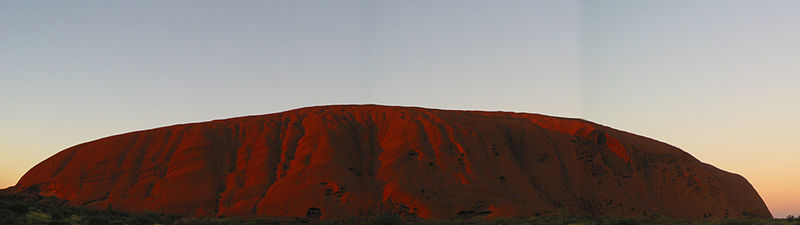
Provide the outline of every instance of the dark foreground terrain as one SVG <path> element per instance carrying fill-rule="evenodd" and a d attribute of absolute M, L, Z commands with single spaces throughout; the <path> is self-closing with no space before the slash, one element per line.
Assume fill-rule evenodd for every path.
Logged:
<path fill-rule="evenodd" d="M 306 224 L 413 224 L 426 225 L 449 224 L 472 225 L 511 225 L 518 224 L 522 225 L 547 224 L 566 225 L 617 224 L 622 225 L 645 224 L 690 224 L 694 225 L 709 224 L 731 225 L 746 224 L 795 224 L 800 225 L 800 219 L 728 219 L 706 220 L 679 220 L 667 218 L 645 219 L 639 219 L 583 216 L 561 213 L 557 215 L 524 218 L 483 219 L 461 220 L 408 220 L 396 215 L 391 215 L 360 219 L 330 220 L 284 219 L 242 219 L 220 218 L 195 218 L 149 212 L 141 213 L 129 213 L 110 210 L 100 210 L 76 207 L 66 205 L 64 200 L 51 197 L 7 195 L 0 195 L 0 224 L 4 225 L 27 224 L 85 224 L 89 225 L 100 224 L 126 224 L 130 225 L 147 224 L 157 224 L 238 225 L 272 224 L 277 225 Z"/>

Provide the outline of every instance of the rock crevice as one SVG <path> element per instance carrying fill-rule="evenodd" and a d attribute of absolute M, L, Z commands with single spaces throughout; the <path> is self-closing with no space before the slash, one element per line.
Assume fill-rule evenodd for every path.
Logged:
<path fill-rule="evenodd" d="M 150 211 L 196 216 L 257 217 L 292 217 L 316 219 L 343 218 L 388 214 L 412 217 L 440 219 L 531 216 L 548 215 L 567 209 L 570 213 L 632 217 L 715 218 L 740 217 L 772 217 L 762 199 L 744 178 L 703 163 L 677 148 L 657 141 L 582 120 L 523 113 L 462 111 L 368 105 L 310 107 L 279 113 L 165 127 L 108 137 L 69 148 L 45 160 L 26 173 L 11 192 L 34 192 L 67 200 L 70 204 L 135 212 Z"/>

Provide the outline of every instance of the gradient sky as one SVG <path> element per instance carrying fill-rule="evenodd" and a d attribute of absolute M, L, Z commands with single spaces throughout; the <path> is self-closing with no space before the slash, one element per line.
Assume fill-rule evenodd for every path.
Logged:
<path fill-rule="evenodd" d="M 17 1 L 1 1 L 0 12 L 0 187 L 13 186 L 22 174 L 37 163 L 70 146 L 111 135 L 174 124 L 276 112 L 312 105 L 359 103 L 420 106 L 436 108 L 516 111 L 582 118 L 670 143 L 717 167 L 744 175 L 755 187 L 776 217 L 800 214 L 800 181 L 794 172 L 800 171 L 793 129 L 800 126 L 800 62 L 800 19 L 800 1 L 506 1 L 499 5 L 489 1 L 241 1 Z"/>

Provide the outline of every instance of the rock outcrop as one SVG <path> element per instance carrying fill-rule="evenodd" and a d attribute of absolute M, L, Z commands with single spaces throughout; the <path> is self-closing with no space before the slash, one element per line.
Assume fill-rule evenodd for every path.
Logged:
<path fill-rule="evenodd" d="M 70 205 L 138 212 L 146 210 L 190 216 L 343 218 L 388 214 L 435 219 L 532 216 L 554 214 L 565 209 L 571 213 L 631 217 L 718 218 L 772 217 L 762 199 L 745 178 L 713 167 L 670 145 L 586 121 L 525 113 L 462 111 L 368 105 L 310 107 L 273 114 L 171 126 L 107 137 L 63 150 L 32 168 L 8 192 L 26 192 L 66 199 Z"/>

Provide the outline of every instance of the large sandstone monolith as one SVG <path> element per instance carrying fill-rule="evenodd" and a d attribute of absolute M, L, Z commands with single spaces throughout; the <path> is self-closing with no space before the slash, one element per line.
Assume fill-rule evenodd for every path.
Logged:
<path fill-rule="evenodd" d="M 9 192 L 27 192 L 66 199 L 70 205 L 138 212 L 146 210 L 192 216 L 344 218 L 389 214 L 435 219 L 532 216 L 553 214 L 565 210 L 571 213 L 631 217 L 667 216 L 677 218 L 772 217 L 763 201 L 745 178 L 713 167 L 668 144 L 582 120 L 523 113 L 462 111 L 368 105 L 306 107 L 280 113 L 172 126 L 117 135 L 78 145 L 62 151 L 31 168 Z"/>

